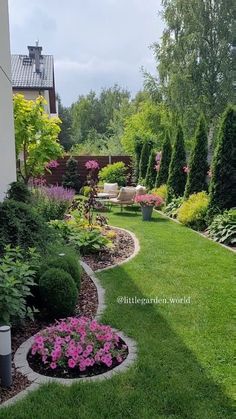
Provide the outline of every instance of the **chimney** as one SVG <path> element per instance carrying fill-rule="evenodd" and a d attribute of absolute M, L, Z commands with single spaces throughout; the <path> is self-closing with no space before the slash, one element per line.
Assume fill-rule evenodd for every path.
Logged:
<path fill-rule="evenodd" d="M 35 61 L 35 69 L 36 73 L 40 73 L 41 71 L 40 64 L 40 60 L 41 56 L 42 48 L 41 46 L 38 46 L 38 41 L 36 41 L 36 45 L 34 46 L 28 46 L 29 54 L 29 58 L 34 59 Z"/>

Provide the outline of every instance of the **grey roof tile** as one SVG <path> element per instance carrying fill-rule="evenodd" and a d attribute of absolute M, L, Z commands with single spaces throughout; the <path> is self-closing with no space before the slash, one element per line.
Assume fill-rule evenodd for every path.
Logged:
<path fill-rule="evenodd" d="M 30 58 L 26 55 L 18 55 L 14 54 L 11 56 L 12 84 L 13 88 L 29 88 L 46 89 L 53 88 L 53 70 L 54 66 L 53 61 L 53 55 L 43 55 L 41 59 L 42 67 L 42 73 L 35 73 L 35 62 L 33 58 L 30 63 L 30 61 L 24 63 L 24 58 Z"/>

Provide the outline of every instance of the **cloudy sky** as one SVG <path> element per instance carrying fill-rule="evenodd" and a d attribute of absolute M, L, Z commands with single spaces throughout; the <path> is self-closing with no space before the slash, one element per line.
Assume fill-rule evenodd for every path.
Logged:
<path fill-rule="evenodd" d="M 142 81 L 141 66 L 150 71 L 154 71 L 155 65 L 152 53 L 149 47 L 153 42 L 159 40 L 163 29 L 163 24 L 158 13 L 161 9 L 161 0 L 39 0 L 9 0 L 10 15 L 11 47 L 12 53 L 27 53 L 27 45 L 32 44 L 38 39 L 43 48 L 43 54 L 54 54 L 55 66 L 56 88 L 62 98 L 63 103 L 68 105 L 77 99 L 78 95 L 87 93 L 92 89 L 99 92 L 101 88 L 111 86 L 117 83 L 121 86 L 130 90 L 133 94 L 142 88 Z"/>

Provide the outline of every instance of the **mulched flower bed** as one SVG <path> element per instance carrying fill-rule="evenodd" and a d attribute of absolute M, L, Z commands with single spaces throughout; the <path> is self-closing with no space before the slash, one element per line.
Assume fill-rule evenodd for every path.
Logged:
<path fill-rule="evenodd" d="M 68 369 L 68 368 L 57 367 L 55 370 L 51 369 L 46 369 L 42 364 L 41 358 L 38 354 L 33 356 L 30 351 L 27 358 L 30 366 L 34 371 L 40 374 L 47 376 L 53 377 L 66 378 L 70 379 L 88 377 L 98 375 L 107 372 L 120 364 L 115 357 L 112 360 L 112 365 L 109 367 L 103 364 L 96 364 L 93 366 L 87 367 L 85 371 L 81 372 L 78 367 Z M 121 349 L 125 343 L 120 337 L 120 339 L 117 345 L 117 349 Z M 124 354 L 122 357 L 124 361 L 128 354 L 128 349 L 126 349 Z"/>
<path fill-rule="evenodd" d="M 95 271 L 103 268 L 108 267 L 121 262 L 126 259 L 133 254 L 135 249 L 134 240 L 128 232 L 122 230 L 109 228 L 110 231 L 113 231 L 117 234 L 113 242 L 114 247 L 111 249 L 106 249 L 96 254 L 91 254 L 83 256 L 83 260 Z"/>
<path fill-rule="evenodd" d="M 81 288 L 75 315 L 82 315 L 90 318 L 94 317 L 97 311 L 98 302 L 97 293 L 96 287 L 87 274 L 84 271 L 81 278 Z M 15 353 L 19 346 L 32 336 L 49 325 L 52 321 L 50 320 L 46 321 L 39 318 L 40 317 L 35 317 L 34 321 L 27 320 L 23 326 L 12 329 L 12 360 Z M 31 383 L 25 376 L 20 373 L 16 371 L 14 364 L 12 362 L 12 376 L 13 384 L 11 388 L 4 388 L 0 386 L 0 404 L 17 394 L 21 391 L 28 387 Z"/>
<path fill-rule="evenodd" d="M 93 270 L 104 268 L 118 263 L 124 260 L 134 252 L 134 242 L 130 234 L 121 230 L 109 228 L 110 231 L 114 230 L 117 236 L 113 239 L 114 249 L 107 249 L 97 254 L 93 254 L 84 256 L 83 259 Z M 83 273 L 81 280 L 81 289 L 75 313 L 76 317 L 81 315 L 92 318 L 96 315 L 98 303 L 97 292 L 96 287 L 86 273 Z M 30 337 L 46 327 L 53 321 L 49 320 L 47 321 L 41 319 L 36 316 L 34 321 L 27 320 L 23 326 L 12 330 L 12 359 L 18 347 Z M 18 372 L 17 372 L 13 362 L 12 369 L 13 386 L 9 389 L 0 387 L 0 403 L 2 403 L 26 388 L 31 384 L 25 376 Z M 118 365 L 117 359 L 113 359 L 112 366 L 108 368 L 106 365 L 98 365 L 93 367 L 89 367 L 82 373 L 75 370 L 68 375 L 68 372 L 59 372 L 63 375 L 56 374 L 57 376 L 70 378 L 94 375 L 100 374 L 113 368 Z M 36 372 L 41 372 L 36 365 L 34 368 Z M 120 338 L 120 345 L 125 344 Z M 54 370 L 49 373 L 55 374 Z M 128 349 L 127 352 L 126 357 L 128 353 Z M 45 369 L 43 373 L 45 374 Z"/>

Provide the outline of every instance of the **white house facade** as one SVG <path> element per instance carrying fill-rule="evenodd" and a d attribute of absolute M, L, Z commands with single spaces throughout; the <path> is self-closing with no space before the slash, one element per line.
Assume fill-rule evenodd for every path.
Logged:
<path fill-rule="evenodd" d="M 46 99 L 47 104 L 45 107 L 46 112 L 51 116 L 55 116 L 57 113 L 57 108 L 55 88 L 54 69 L 54 61 L 52 55 L 42 55 L 42 48 L 37 41 L 35 46 L 28 46 L 28 54 L 12 54 L 11 59 L 12 88 L 14 94 L 18 93 L 23 94 L 26 99 L 35 100 L 40 95 Z"/>
<path fill-rule="evenodd" d="M 13 112 L 12 92 L 11 75 L 11 62 L 10 47 L 9 24 L 8 4 L 8 0 L 1 0 L 0 3 L 0 201 L 3 199 L 10 183 L 16 180 L 16 169 L 15 146 Z"/>

